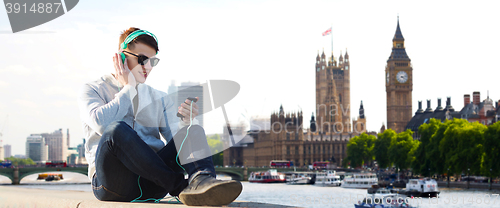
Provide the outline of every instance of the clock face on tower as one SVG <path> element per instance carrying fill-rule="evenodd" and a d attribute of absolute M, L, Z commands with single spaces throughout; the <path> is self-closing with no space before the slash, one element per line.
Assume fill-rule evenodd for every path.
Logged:
<path fill-rule="evenodd" d="M 399 71 L 397 74 L 397 78 L 396 76 L 398 82 L 401 83 L 405 83 L 407 81 L 408 77 L 407 73 L 403 71 Z"/>
<path fill-rule="evenodd" d="M 388 71 L 387 74 L 387 79 L 386 77 L 387 83 L 389 83 L 390 79 L 390 75 Z"/>

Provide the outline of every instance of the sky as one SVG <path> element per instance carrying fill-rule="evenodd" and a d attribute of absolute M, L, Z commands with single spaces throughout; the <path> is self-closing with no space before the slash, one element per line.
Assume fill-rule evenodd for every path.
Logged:
<path fill-rule="evenodd" d="M 497 81 L 500 73 L 498 62 L 500 43 L 499 13 L 495 1 L 385 1 L 282 1 L 278 0 L 260 1 L 122 1 L 81 1 L 68 13 L 45 24 L 17 33 L 12 33 L 6 12 L 0 11 L 0 127 L 3 144 L 12 144 L 12 154 L 25 154 L 26 137 L 33 133 L 45 133 L 69 128 L 72 147 L 81 144 L 84 136 L 77 103 L 78 91 L 82 85 L 114 71 L 112 57 L 117 52 L 118 38 L 122 31 L 132 26 L 150 31 L 158 37 L 160 51 L 157 56 L 161 61 L 153 70 L 146 83 L 158 90 L 166 91 L 173 80 L 177 84 L 188 81 L 205 83 L 209 80 L 231 80 L 240 84 L 239 94 L 224 105 L 230 122 L 246 122 L 253 117 L 269 118 L 282 105 L 286 112 L 303 112 L 306 125 L 315 109 L 315 58 L 319 52 L 331 56 L 333 36 L 333 53 L 335 57 L 348 51 L 351 65 L 351 118 L 358 117 L 359 102 L 363 101 L 368 131 L 378 131 L 386 119 L 385 68 L 392 46 L 392 39 L 396 30 L 398 15 L 407 53 L 413 66 L 413 113 L 417 110 L 419 100 L 431 99 L 432 108 L 437 108 L 437 98 L 451 97 L 452 106 L 457 110 L 463 108 L 463 95 L 480 91 L 482 101 L 488 94 L 494 100 L 500 99 Z M 205 113 L 205 130 L 207 134 L 222 133 L 224 119 L 221 108 Z M 322 33 L 332 26 L 332 36 L 323 37 Z"/>

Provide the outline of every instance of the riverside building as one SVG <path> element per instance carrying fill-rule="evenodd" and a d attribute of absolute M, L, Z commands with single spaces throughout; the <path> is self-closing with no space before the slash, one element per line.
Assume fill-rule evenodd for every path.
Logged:
<path fill-rule="evenodd" d="M 304 128 L 303 111 L 285 113 L 281 105 L 279 111 L 271 114 L 269 124 L 269 130 L 256 129 L 250 129 L 245 137 L 237 143 L 224 151 L 224 165 L 249 166 L 269 166 L 271 160 L 284 160 L 293 162 L 295 166 L 305 166 L 317 161 L 329 161 L 339 166 L 347 155 L 347 143 L 352 138 L 366 132 L 366 124 L 367 120 L 365 116 L 363 102 L 360 105 L 358 118 L 351 121 L 350 78 L 350 60 L 347 51 L 336 59 L 332 54 L 328 59 L 323 50 L 321 56 L 318 52 L 315 63 L 316 97 L 316 111 L 311 117 L 308 128 Z M 404 43 L 404 38 L 401 31 L 398 18 L 396 31 L 393 40 L 393 46 L 391 54 L 387 62 L 385 73 L 387 102 L 387 127 L 399 133 L 403 131 L 412 117 L 412 110 L 413 70 L 410 58 L 407 54 Z M 231 137 L 224 126 L 223 139 L 227 145 Z M 368 132 L 368 134 L 376 135 L 376 132 Z M 386 129 L 384 124 L 381 131 Z"/>
<path fill-rule="evenodd" d="M 500 120 L 500 109 L 499 102 L 494 102 L 488 95 L 485 100 L 481 101 L 480 91 L 473 92 L 473 101 L 470 100 L 470 94 L 464 94 L 464 107 L 460 111 L 456 111 L 451 105 L 451 97 L 448 97 L 444 109 L 441 104 L 441 98 L 438 98 L 438 105 L 434 111 L 431 107 L 431 100 L 427 100 L 427 107 L 424 112 L 422 108 L 422 101 L 419 101 L 419 108 L 406 127 L 414 132 L 413 137 L 415 139 L 420 139 L 418 128 L 425 123 L 429 123 L 431 118 L 437 119 L 442 122 L 456 118 L 465 119 L 469 122 L 478 122 L 486 125 L 490 125 Z"/>
<path fill-rule="evenodd" d="M 252 127 L 240 141 L 224 151 L 224 166 L 269 166 L 272 160 L 284 160 L 292 162 L 294 166 L 306 166 L 318 161 L 328 161 L 339 166 L 347 155 L 347 143 L 352 138 L 366 132 L 366 119 L 362 102 L 359 109 L 359 116 L 351 122 L 350 77 L 350 62 L 348 53 L 343 54 L 337 59 L 332 55 L 328 59 L 324 53 L 317 55 L 315 61 L 316 111 L 311 117 L 309 124 L 303 123 L 303 112 L 299 111 L 286 113 L 281 105 L 279 111 L 272 113 L 267 123 L 261 121 L 259 125 Z M 225 125 L 222 138 L 225 146 L 232 144 L 230 135 Z M 232 134 L 245 134 L 245 132 L 241 133 L 243 127 L 232 127 Z"/>

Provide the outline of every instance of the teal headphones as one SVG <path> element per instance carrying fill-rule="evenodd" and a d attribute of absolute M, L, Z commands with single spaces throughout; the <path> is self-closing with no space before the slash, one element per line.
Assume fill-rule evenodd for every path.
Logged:
<path fill-rule="evenodd" d="M 137 30 L 128 35 L 125 39 L 124 42 L 120 44 L 120 47 L 122 50 L 127 48 L 128 44 L 134 40 L 136 38 L 141 35 L 145 34 L 153 37 L 157 43 L 158 45 L 158 40 L 154 34 L 148 31 L 144 30 Z M 122 61 L 122 63 L 124 63 L 126 57 L 122 51 L 120 54 Z"/>

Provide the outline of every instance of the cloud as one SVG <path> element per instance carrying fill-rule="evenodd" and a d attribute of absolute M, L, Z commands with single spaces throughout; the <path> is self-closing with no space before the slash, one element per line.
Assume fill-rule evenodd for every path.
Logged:
<path fill-rule="evenodd" d="M 10 83 L 2 81 L 0 81 L 0 87 L 5 87 L 10 85 Z"/>
<path fill-rule="evenodd" d="M 32 75 L 34 72 L 34 70 L 23 65 L 11 65 L 4 67 L 0 68 L 0 74 L 4 73 L 15 74 L 15 75 L 28 76 Z"/>
<path fill-rule="evenodd" d="M 50 104 L 53 106 L 59 108 L 67 106 L 73 107 L 77 105 L 77 101 L 75 100 L 71 101 L 54 101 Z"/>
<path fill-rule="evenodd" d="M 15 103 L 20 105 L 18 106 L 25 107 L 33 109 L 38 108 L 38 104 L 34 102 L 27 100 L 18 99 L 14 100 L 14 104 Z"/>
<path fill-rule="evenodd" d="M 49 87 L 41 89 L 41 90 L 44 94 L 49 96 L 58 95 L 66 96 L 67 97 L 76 99 L 76 92 L 70 88 L 60 87 L 52 86 L 50 87 Z"/>

